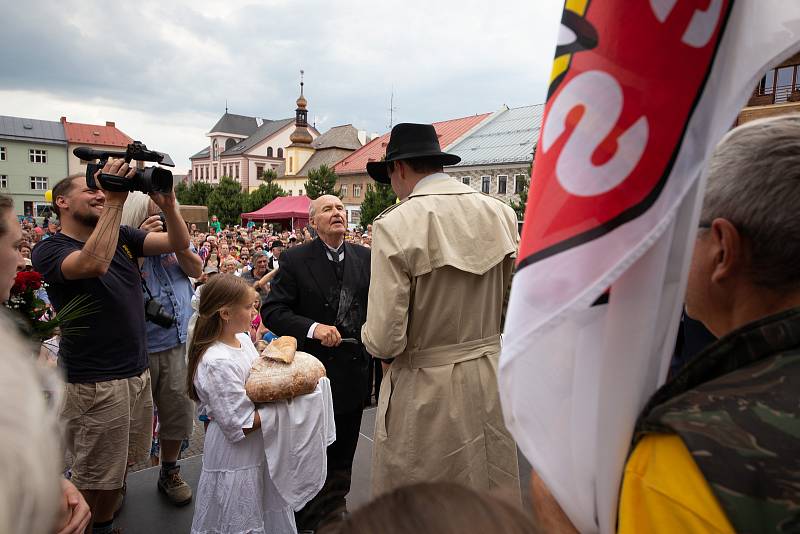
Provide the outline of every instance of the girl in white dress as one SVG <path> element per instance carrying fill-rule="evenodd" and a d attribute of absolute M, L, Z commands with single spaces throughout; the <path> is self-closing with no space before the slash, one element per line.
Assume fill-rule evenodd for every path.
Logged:
<path fill-rule="evenodd" d="M 259 356 L 247 333 L 255 312 L 252 304 L 258 295 L 243 279 L 229 274 L 221 274 L 212 278 L 203 288 L 199 303 L 198 316 L 188 354 L 188 389 L 190 397 L 198 402 L 198 411 L 211 419 L 205 437 L 203 467 L 197 491 L 191 533 L 196 534 L 275 534 L 296 533 L 293 510 L 281 497 L 270 478 L 258 412 L 245 393 L 245 384 L 252 362 Z"/>

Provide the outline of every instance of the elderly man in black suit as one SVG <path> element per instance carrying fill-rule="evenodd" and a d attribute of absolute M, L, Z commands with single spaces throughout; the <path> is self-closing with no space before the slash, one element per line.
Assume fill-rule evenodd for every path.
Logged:
<path fill-rule="evenodd" d="M 310 221 L 319 236 L 311 242 L 285 250 L 280 259 L 280 268 L 261 312 L 265 326 L 278 336 L 287 335 L 297 338 L 298 349 L 316 356 L 324 365 L 332 387 L 337 440 L 327 449 L 328 473 L 325 486 L 318 495 L 297 514 L 298 530 L 312 530 L 346 512 L 345 496 L 349 492 L 353 458 L 356 450 L 364 401 L 368 382 L 367 375 L 369 356 L 360 341 L 360 330 L 366 320 L 368 291 L 370 280 L 370 249 L 344 242 L 346 227 L 346 211 L 339 197 L 325 195 L 313 201 L 310 208 Z"/>

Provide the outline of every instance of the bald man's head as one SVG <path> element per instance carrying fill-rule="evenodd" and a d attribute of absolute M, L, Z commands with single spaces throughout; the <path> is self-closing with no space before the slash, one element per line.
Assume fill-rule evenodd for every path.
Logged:
<path fill-rule="evenodd" d="M 347 214 L 341 199 L 333 195 L 324 195 L 312 201 L 309 211 L 309 219 L 312 226 L 326 243 L 332 246 L 342 240 L 346 230 L 347 220 Z"/>

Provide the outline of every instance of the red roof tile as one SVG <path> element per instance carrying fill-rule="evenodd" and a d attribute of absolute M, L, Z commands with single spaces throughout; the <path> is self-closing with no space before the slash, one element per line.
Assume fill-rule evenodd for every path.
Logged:
<path fill-rule="evenodd" d="M 105 126 L 70 122 L 66 121 L 66 117 L 61 117 L 61 123 L 63 124 L 68 143 L 100 145 L 125 148 L 133 139 L 120 130 L 116 128 L 114 122 L 107 122 Z"/>
<path fill-rule="evenodd" d="M 371 141 L 335 165 L 334 170 L 336 174 L 362 173 L 366 172 L 366 164 L 370 161 L 378 161 L 384 156 L 389 139 L 390 133 L 386 133 L 382 136 Z M 451 144 L 490 115 L 490 113 L 483 114 L 434 123 L 433 124 L 439 138 L 440 145 L 444 151 Z"/>

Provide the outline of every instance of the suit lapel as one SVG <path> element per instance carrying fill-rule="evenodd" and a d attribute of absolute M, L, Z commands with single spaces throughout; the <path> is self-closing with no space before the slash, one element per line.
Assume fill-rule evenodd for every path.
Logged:
<path fill-rule="evenodd" d="M 331 306 L 335 306 L 339 296 L 331 289 L 337 287 L 337 280 L 333 269 L 331 268 L 330 261 L 327 257 L 324 246 L 320 239 L 316 238 L 312 243 L 312 251 L 306 261 L 306 265 L 311 276 L 318 288 L 319 292 Z"/>
<path fill-rule="evenodd" d="M 352 303 L 354 297 L 360 271 L 361 261 L 358 257 L 352 245 L 345 241 L 345 255 L 342 285 L 343 291 L 341 291 L 340 296 L 337 318 L 337 323 L 341 323 L 346 313 L 349 309 Z"/>

